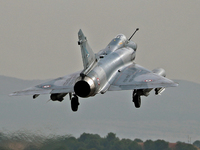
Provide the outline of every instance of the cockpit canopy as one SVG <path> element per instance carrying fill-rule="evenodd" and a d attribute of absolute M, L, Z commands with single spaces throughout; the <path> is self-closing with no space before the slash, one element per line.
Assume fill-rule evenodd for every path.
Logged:
<path fill-rule="evenodd" d="M 120 48 L 123 47 L 126 41 L 127 40 L 125 35 L 121 34 L 119 34 L 108 44 L 107 48 L 111 51 L 115 51 L 115 50 Z"/>
<path fill-rule="evenodd" d="M 104 58 L 105 55 L 109 55 L 108 54 L 113 52 L 118 49 L 125 47 L 129 47 L 136 51 L 137 47 L 137 43 L 136 45 L 133 41 L 128 41 L 125 35 L 121 34 L 118 34 L 107 46 L 105 49 L 102 50 L 97 54 L 101 57 L 99 58 Z"/>
<path fill-rule="evenodd" d="M 122 34 L 118 34 L 115 38 L 116 39 L 120 39 L 120 40 L 125 42 L 126 40 L 126 36 Z"/>

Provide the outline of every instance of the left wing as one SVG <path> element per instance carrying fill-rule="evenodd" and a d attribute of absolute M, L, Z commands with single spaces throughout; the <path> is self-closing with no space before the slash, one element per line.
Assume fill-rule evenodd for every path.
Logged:
<path fill-rule="evenodd" d="M 36 85 L 38 86 L 28 88 L 24 90 L 15 92 L 10 94 L 12 96 L 30 95 L 48 94 L 59 93 L 70 93 L 74 92 L 73 86 L 74 86 L 76 80 L 80 73 L 80 71 L 63 77 L 58 78 L 42 84 Z"/>
<path fill-rule="evenodd" d="M 178 86 L 178 84 L 169 79 L 154 73 L 152 71 L 148 70 L 145 68 L 134 63 L 125 68 L 117 75 L 115 79 L 112 83 L 108 90 L 109 91 L 129 90 L 140 89 L 147 89 L 156 88 L 169 87 L 173 87 Z"/>

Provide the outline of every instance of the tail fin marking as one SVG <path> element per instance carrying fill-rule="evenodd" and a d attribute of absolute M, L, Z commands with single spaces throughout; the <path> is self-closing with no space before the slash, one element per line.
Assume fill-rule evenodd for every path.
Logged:
<path fill-rule="evenodd" d="M 86 38 L 83 33 L 81 29 L 80 29 L 78 33 L 78 37 L 79 39 L 78 44 L 79 44 L 81 48 L 82 58 L 84 69 L 86 69 L 92 65 L 95 61 L 95 55 L 88 43 Z"/>

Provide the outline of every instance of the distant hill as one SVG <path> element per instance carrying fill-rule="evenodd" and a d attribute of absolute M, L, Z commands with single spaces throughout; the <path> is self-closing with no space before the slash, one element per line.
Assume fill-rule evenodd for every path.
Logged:
<path fill-rule="evenodd" d="M 12 92 L 15 91 L 22 89 L 28 88 L 26 87 L 29 86 L 34 86 L 35 84 L 38 85 L 36 84 L 44 82 L 41 80 L 24 80 L 11 77 L 3 76 L 0 75 L 0 94 L 7 94 L 7 95 Z"/>
<path fill-rule="evenodd" d="M 94 97 L 86 99 L 80 99 L 81 104 L 78 112 L 75 113 L 71 111 L 68 95 L 62 103 L 58 102 L 47 102 L 49 99 L 49 95 L 39 96 L 36 100 L 32 100 L 32 96 L 13 97 L 9 97 L 8 94 L 14 91 L 20 90 L 37 84 L 43 82 L 38 80 L 33 81 L 29 81 L 2 76 L 0 76 L 0 131 L 5 132 L 9 132 L 19 130 L 26 130 L 35 131 L 36 133 L 49 134 L 71 134 L 77 137 L 83 132 L 96 133 L 104 136 L 109 132 L 114 132 L 121 138 L 140 138 L 144 140 L 149 139 L 155 140 L 158 139 L 163 139 L 172 142 L 180 141 L 187 142 L 188 134 L 192 139 L 192 141 L 199 140 L 200 130 L 199 131 L 200 123 L 199 111 L 200 109 L 200 91 L 199 93 L 200 84 L 181 80 L 176 80 L 179 84 L 179 86 L 175 88 L 168 88 L 163 92 L 161 96 L 155 96 L 153 91 L 149 97 L 142 97 L 142 107 L 139 109 L 134 108 L 131 98 L 132 96 L 132 91 L 108 92 L 102 95 L 100 94 Z"/>

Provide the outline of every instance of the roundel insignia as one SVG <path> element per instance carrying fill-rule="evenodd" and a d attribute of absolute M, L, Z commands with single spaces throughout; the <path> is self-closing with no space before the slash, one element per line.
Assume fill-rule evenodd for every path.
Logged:
<path fill-rule="evenodd" d="M 50 88 L 52 86 L 50 85 L 44 85 L 43 88 Z"/>
<path fill-rule="evenodd" d="M 146 82 L 152 82 L 152 80 L 151 79 L 147 79 L 147 80 L 144 81 Z"/>
<path fill-rule="evenodd" d="M 100 79 L 98 77 L 97 80 L 98 85 L 100 85 Z"/>

